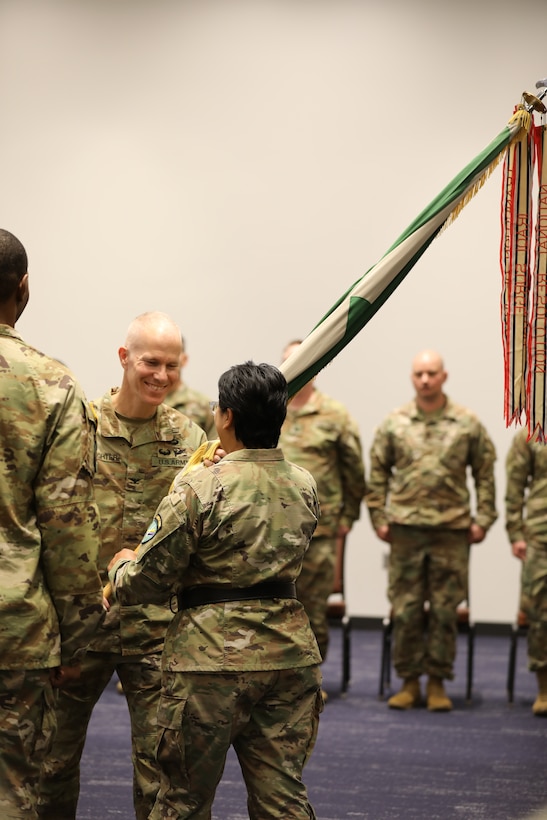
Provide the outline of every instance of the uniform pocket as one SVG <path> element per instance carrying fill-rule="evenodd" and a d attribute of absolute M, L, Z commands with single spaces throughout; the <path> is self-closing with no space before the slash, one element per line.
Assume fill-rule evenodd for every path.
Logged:
<path fill-rule="evenodd" d="M 188 788 L 188 778 L 186 770 L 186 763 L 185 746 L 182 725 L 186 709 L 187 699 L 165 694 L 161 694 L 157 716 L 158 731 L 156 749 L 156 758 L 163 772 L 170 782 L 172 788 Z"/>

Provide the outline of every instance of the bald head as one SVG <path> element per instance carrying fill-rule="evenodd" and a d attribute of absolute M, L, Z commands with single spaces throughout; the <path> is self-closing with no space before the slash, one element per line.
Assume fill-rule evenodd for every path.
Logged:
<path fill-rule="evenodd" d="M 414 372 L 418 369 L 422 369 L 425 367 L 433 367 L 441 371 L 444 371 L 444 364 L 442 358 L 438 352 L 428 349 L 417 354 L 413 360 L 412 365 L 412 371 Z"/>
<path fill-rule="evenodd" d="M 117 412 L 129 418 L 148 418 L 154 415 L 157 406 L 162 403 L 178 379 L 182 350 L 182 340 L 180 328 L 168 315 L 160 312 L 148 312 L 136 317 L 131 323 L 127 331 L 125 345 L 119 348 L 118 354 L 124 373 L 120 391 L 112 398 Z"/>
<path fill-rule="evenodd" d="M 413 358 L 411 378 L 416 392 L 416 400 L 419 407 L 426 412 L 431 412 L 443 407 L 446 399 L 442 389 L 447 377 L 442 358 L 435 350 L 424 350 Z"/>
<path fill-rule="evenodd" d="M 136 317 L 130 324 L 127 330 L 125 343 L 125 347 L 132 350 L 140 347 L 147 338 L 152 337 L 159 343 L 163 340 L 167 340 L 171 343 L 176 336 L 177 338 L 176 344 L 180 347 L 181 354 L 183 349 L 181 332 L 178 326 L 167 314 L 157 311 L 143 313 Z"/>

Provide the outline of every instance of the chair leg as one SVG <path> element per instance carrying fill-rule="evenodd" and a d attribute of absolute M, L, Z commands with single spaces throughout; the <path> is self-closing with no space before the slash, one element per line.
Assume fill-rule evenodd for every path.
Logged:
<path fill-rule="evenodd" d="M 345 695 L 349 685 L 351 674 L 351 670 L 350 666 L 351 660 L 351 619 L 346 615 L 342 620 L 342 627 L 343 631 L 342 636 L 343 643 L 342 652 L 342 661 L 343 665 L 342 676 L 342 694 Z"/>
<path fill-rule="evenodd" d="M 507 684 L 508 703 L 513 704 L 514 690 L 515 674 L 517 651 L 518 629 L 517 625 L 513 625 L 511 633 L 509 658 Z"/>
<path fill-rule="evenodd" d="M 473 678 L 474 672 L 474 655 L 475 633 L 475 624 L 469 624 L 468 631 L 467 677 L 466 698 L 467 703 L 471 703 L 472 699 Z"/>
<path fill-rule="evenodd" d="M 382 645 L 380 669 L 380 674 L 379 691 L 378 695 L 379 699 L 383 699 L 386 687 L 389 688 L 391 677 L 391 651 L 392 629 L 392 622 L 390 618 L 386 618 L 383 622 L 382 639 Z"/>

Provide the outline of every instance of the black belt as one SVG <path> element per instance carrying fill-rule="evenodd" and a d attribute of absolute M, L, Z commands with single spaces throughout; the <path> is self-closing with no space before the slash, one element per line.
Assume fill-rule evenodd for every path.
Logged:
<path fill-rule="evenodd" d="M 296 598 L 296 588 L 294 582 L 286 581 L 267 581 L 247 587 L 239 588 L 225 585 L 211 586 L 202 585 L 183 590 L 177 597 L 179 610 L 187 609 L 214 603 L 249 600 L 261 598 Z"/>

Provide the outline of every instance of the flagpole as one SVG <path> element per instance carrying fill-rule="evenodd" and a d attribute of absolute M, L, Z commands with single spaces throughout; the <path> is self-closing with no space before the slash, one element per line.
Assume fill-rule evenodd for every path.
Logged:
<path fill-rule="evenodd" d="M 388 250 L 385 255 L 344 293 L 280 367 L 289 382 L 289 396 L 293 396 L 302 386 L 333 360 L 376 313 L 403 280 L 437 236 L 458 215 L 460 211 L 482 186 L 499 162 L 508 146 L 522 135 L 532 117 L 532 111 L 546 112 L 546 108 L 542 101 L 547 92 L 547 78 L 536 83 L 537 95 L 524 92 L 523 101 L 500 134 L 442 190 L 440 194 L 426 207 Z"/>

